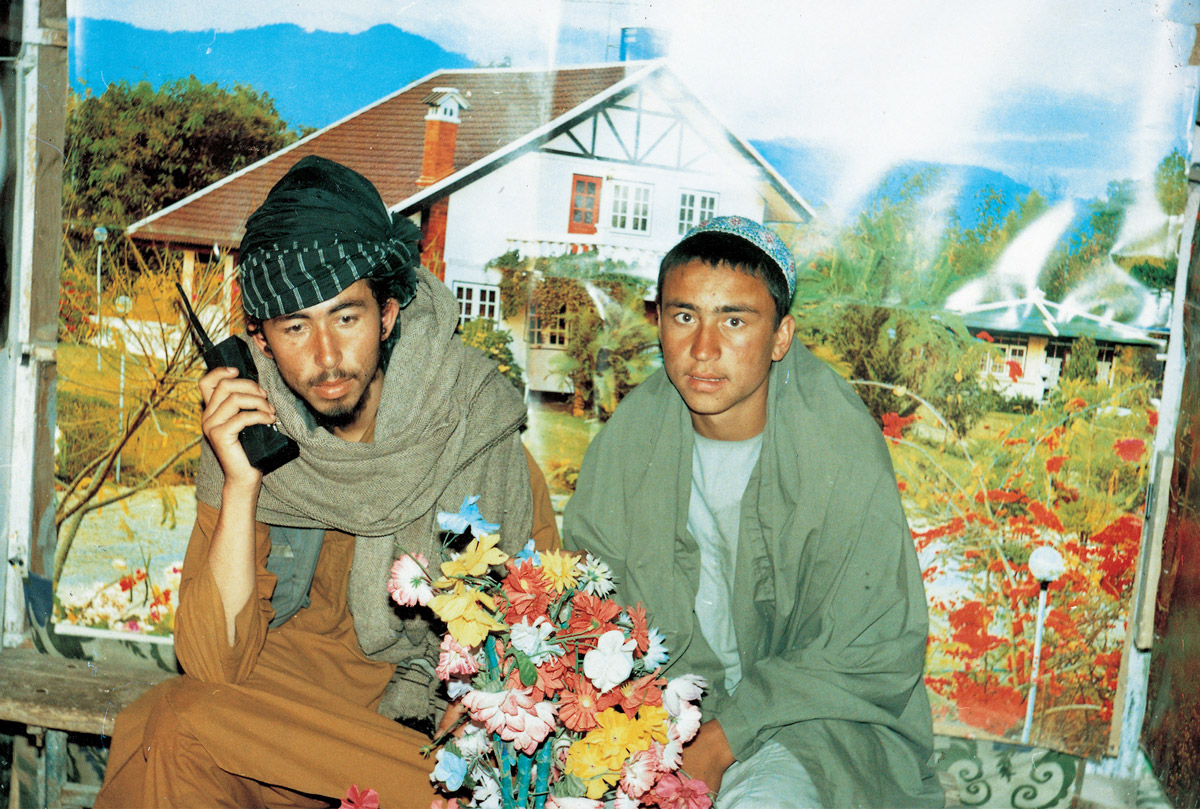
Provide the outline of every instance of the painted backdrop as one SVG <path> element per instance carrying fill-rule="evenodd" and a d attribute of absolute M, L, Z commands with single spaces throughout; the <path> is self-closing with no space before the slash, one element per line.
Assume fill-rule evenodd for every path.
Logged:
<path fill-rule="evenodd" d="M 690 220 L 713 214 L 767 215 L 794 251 L 800 271 L 794 310 L 800 339 L 854 384 L 888 440 L 926 581 L 932 627 L 926 677 L 940 733 L 1019 740 L 1093 757 L 1112 750 L 1162 378 L 1186 189 L 1187 139 L 1196 105 L 1196 69 L 1185 67 L 1196 21 L 1167 9 L 1031 2 L 977 10 L 932 1 L 898 11 L 800 3 L 781 17 L 774 3 L 738 4 L 739 29 L 672 3 L 515 3 L 500 9 L 466 2 L 409 4 L 402 12 L 363 2 L 351 12 L 299 3 L 294 11 L 233 12 L 221 3 L 178 3 L 156 13 L 119 0 L 80 0 L 71 6 L 75 105 L 146 78 L 148 91 L 191 74 L 224 87 L 240 84 L 277 97 L 291 130 L 261 135 L 261 157 L 439 68 L 571 66 L 658 55 L 699 103 L 689 113 L 724 126 L 766 170 L 760 191 L 705 197 L 653 191 L 671 179 L 633 159 L 596 161 L 607 189 L 616 171 L 640 198 L 595 195 L 586 260 L 572 257 L 564 197 L 562 249 L 502 248 L 446 275 L 454 289 L 488 294 L 489 308 L 462 294 L 465 336 L 501 356 L 530 401 L 529 447 L 547 472 L 558 507 L 570 496 L 583 450 L 624 393 L 657 365 L 650 312 L 656 261 Z M 56 606 L 59 631 L 169 635 L 177 572 L 194 507 L 189 491 L 197 400 L 188 387 L 195 360 L 177 355 L 169 376 L 180 385 L 147 409 L 120 468 L 89 466 L 170 362 L 179 334 L 163 280 L 183 271 L 179 257 L 133 248 L 116 237 L 136 216 L 68 210 L 59 404 L 61 499 L 67 503 L 101 470 L 97 497 L 128 496 L 81 518 L 64 559 Z M 1043 621 L 1030 556 L 1039 548 L 1053 548 L 1062 562 L 1045 588 Z M 325 48 L 323 70 L 259 54 L 286 52 Z M 388 69 L 419 41 L 431 46 L 403 73 Z M 778 216 L 781 192 L 805 215 Z M 114 232 L 107 250 L 91 233 L 96 224 Z M 656 229 L 633 227 L 639 203 Z M 227 293 L 218 284 L 207 288 L 218 312 Z M 122 276 L 112 264 L 121 258 L 137 271 Z M 70 176 L 77 191 L 98 179 Z M 370 63 L 345 56 L 365 46 Z M 644 249 L 629 252 L 630 230 Z M 469 325 L 482 312 L 494 322 Z"/>

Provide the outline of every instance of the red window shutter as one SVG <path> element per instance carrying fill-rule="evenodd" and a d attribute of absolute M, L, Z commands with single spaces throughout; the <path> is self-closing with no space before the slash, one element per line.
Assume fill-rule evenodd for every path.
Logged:
<path fill-rule="evenodd" d="M 568 227 L 568 233 L 596 234 L 599 213 L 601 178 L 577 174 L 572 176 L 572 186 L 570 216 Z"/>

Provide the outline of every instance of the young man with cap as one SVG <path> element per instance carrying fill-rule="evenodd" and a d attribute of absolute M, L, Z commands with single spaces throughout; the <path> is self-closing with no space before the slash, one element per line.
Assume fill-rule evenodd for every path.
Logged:
<path fill-rule="evenodd" d="M 664 367 L 628 395 L 590 446 L 564 520 L 564 545 L 596 554 L 612 567 L 623 603 L 643 602 L 672 655 L 667 674 L 698 673 L 708 680 L 702 728 L 683 753 L 683 769 L 717 792 L 716 807 L 868 807 L 941 806 L 945 798 L 928 763 L 932 752 L 931 714 L 922 679 L 928 615 L 918 563 L 882 434 L 852 388 L 793 338 L 794 265 L 786 247 L 770 229 L 742 217 L 718 217 L 692 230 L 661 262 L 658 283 L 659 330 Z"/>
<path fill-rule="evenodd" d="M 434 794 L 428 777 L 432 764 L 418 753 L 429 737 L 393 720 L 445 723 L 450 716 L 433 675 L 440 637 L 421 613 L 394 609 L 386 588 L 392 561 L 402 551 L 440 558 L 436 513 L 458 511 L 467 497 L 479 496 L 477 507 L 486 520 L 501 523 L 501 547 L 515 553 L 531 535 L 545 548 L 558 544 L 544 479 L 521 444 L 519 432 L 527 416 L 521 395 L 487 358 L 457 340 L 458 304 L 445 286 L 418 265 L 418 231 L 408 220 L 390 216 L 375 188 L 357 172 L 317 156 L 296 163 L 248 220 L 240 258 L 241 291 L 259 383 L 238 377 L 234 369 L 213 369 L 202 378 L 204 448 L 197 483 L 197 519 L 185 559 L 176 624 L 176 652 L 185 674 L 150 692 L 119 716 L 98 807 L 326 807 L 355 786 L 377 790 L 384 806 L 429 806 Z M 250 424 L 273 424 L 300 444 L 300 457 L 265 475 L 249 464 L 237 434 Z"/>

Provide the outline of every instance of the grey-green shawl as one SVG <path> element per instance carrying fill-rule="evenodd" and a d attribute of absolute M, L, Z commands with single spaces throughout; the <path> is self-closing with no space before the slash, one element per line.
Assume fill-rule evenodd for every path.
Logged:
<path fill-rule="evenodd" d="M 716 684 L 702 705 L 706 719 L 718 718 L 737 758 L 744 760 L 772 737 L 785 744 L 807 768 L 828 807 L 941 806 L 945 798 L 928 763 L 932 750 L 931 715 L 921 675 L 927 632 L 927 610 L 916 556 L 882 434 L 850 386 L 796 342 L 771 372 L 763 450 L 742 502 L 732 611 L 744 677 L 732 697 Z M 687 407 L 661 370 L 627 396 L 589 448 L 564 520 L 564 545 L 594 552 L 613 566 L 621 602 L 644 602 L 652 623 L 663 630 L 672 659 L 668 673 L 697 672 L 719 685 L 723 670 L 698 629 L 693 608 L 699 573 L 699 549 L 686 528 L 690 491 L 693 432 Z"/>
<path fill-rule="evenodd" d="M 430 716 L 436 679 L 422 661 L 435 660 L 438 640 L 425 617 L 400 619 L 385 589 L 390 566 L 398 551 L 419 552 L 434 560 L 438 555 L 436 512 L 458 510 L 465 496 L 480 495 L 479 508 L 487 520 L 501 523 L 501 547 L 514 554 L 531 534 L 532 510 L 528 468 L 518 432 L 528 415 L 521 395 L 484 355 L 463 345 L 454 333 L 458 316 L 457 302 L 447 287 L 422 268 L 417 270 L 417 294 L 398 319 L 400 334 L 385 379 L 372 443 L 346 443 L 319 426 L 279 376 L 276 366 L 251 343 L 261 383 L 276 408 L 280 429 L 298 441 L 301 457 L 264 477 L 256 518 L 267 525 L 339 530 L 357 536 L 348 597 L 361 650 L 373 659 L 400 664 L 401 670 L 379 711 L 392 716 Z M 197 498 L 219 508 L 223 478 L 221 467 L 205 443 L 197 481 Z"/>

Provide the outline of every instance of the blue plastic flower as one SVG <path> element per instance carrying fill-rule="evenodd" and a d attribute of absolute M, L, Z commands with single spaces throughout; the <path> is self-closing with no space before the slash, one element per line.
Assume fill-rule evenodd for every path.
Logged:
<path fill-rule="evenodd" d="M 499 530 L 499 524 L 485 522 L 476 504 L 480 496 L 466 496 L 458 513 L 439 512 L 437 516 L 438 525 L 443 530 L 458 534 L 464 533 L 469 526 L 476 537 L 493 533 Z"/>
<path fill-rule="evenodd" d="M 655 669 L 663 665 L 667 662 L 669 656 L 664 641 L 664 637 L 656 627 L 649 629 L 649 641 L 648 648 L 643 658 L 644 665 L 649 669 Z"/>
<path fill-rule="evenodd" d="M 444 748 L 438 750 L 436 755 L 437 763 L 432 775 L 434 779 L 445 784 L 448 791 L 452 792 L 461 788 L 468 769 L 467 763 L 464 759 Z"/>
<path fill-rule="evenodd" d="M 534 539 L 530 538 L 526 543 L 520 552 L 516 554 L 513 558 L 519 563 L 526 560 L 531 560 L 534 567 L 539 567 L 541 564 L 540 554 L 536 551 Z"/>

